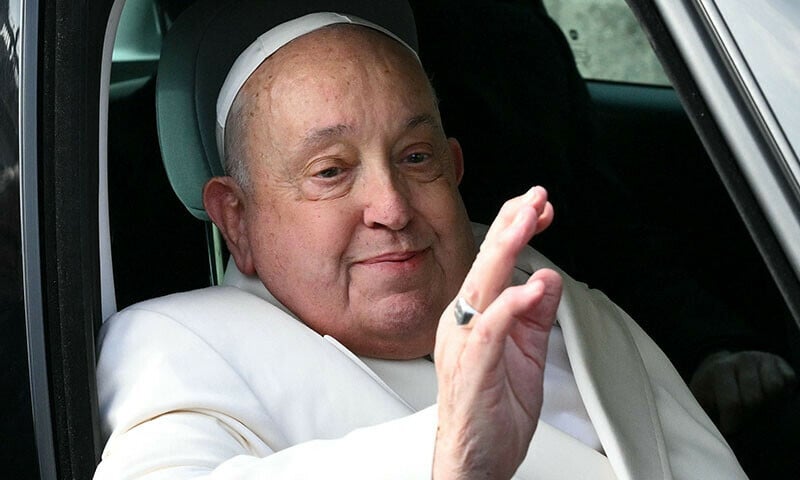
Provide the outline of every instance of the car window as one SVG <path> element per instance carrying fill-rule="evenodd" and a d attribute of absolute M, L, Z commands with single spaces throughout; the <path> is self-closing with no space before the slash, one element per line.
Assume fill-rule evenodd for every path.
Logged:
<path fill-rule="evenodd" d="M 428 68 L 439 96 L 445 129 L 462 143 L 466 171 L 461 187 L 470 215 L 481 212 L 477 220 L 490 221 L 503 199 L 537 182 L 547 187 L 556 212 L 552 227 L 531 243 L 572 276 L 604 292 L 634 318 L 665 351 L 688 383 L 710 355 L 727 348 L 737 351 L 754 350 L 794 361 L 792 352 L 797 343 L 792 318 L 690 120 L 668 82 L 641 28 L 624 1 L 543 1 L 561 35 L 553 35 L 552 23 L 541 16 L 535 2 L 472 2 L 473 11 L 459 11 L 449 4 L 447 23 L 432 21 L 424 15 L 430 2 L 419 2 L 418 27 L 423 63 Z M 754 478 L 783 478 L 765 472 L 772 468 L 759 459 L 774 459 L 774 473 L 785 469 L 790 458 L 749 439 L 750 430 L 724 426 L 740 458 Z M 773 423 L 761 429 L 785 441 L 787 429 Z M 708 401 L 704 401 L 711 414 L 721 422 Z"/>
<path fill-rule="evenodd" d="M 586 79 L 668 86 L 669 82 L 644 33 L 624 0 L 544 0 L 548 12 L 560 27 L 567 39 L 581 74 Z"/>
<path fill-rule="evenodd" d="M 722 397 L 724 386 L 736 385 L 738 393 L 750 388 L 740 374 L 759 362 L 739 362 L 755 351 L 753 358 L 779 358 L 798 369 L 798 332 L 794 320 L 720 179 L 709 157 L 672 90 L 647 88 L 629 83 L 659 85 L 655 79 L 643 80 L 632 73 L 650 61 L 633 46 L 650 47 L 623 1 L 543 1 L 566 35 L 582 77 L 627 83 L 589 85 L 593 103 L 592 170 L 585 178 L 588 208 L 594 208 L 597 215 L 582 222 L 581 238 L 587 240 L 577 252 L 592 251 L 575 262 L 580 278 L 599 287 L 628 312 L 662 347 L 720 428 L 751 478 L 788 478 L 798 468 L 792 450 L 797 445 L 793 428 L 797 425 L 797 388 L 788 385 L 785 397 L 749 410 Z M 768 2 L 756 13 L 748 2 L 722 0 L 690 3 L 715 4 L 738 25 L 728 25 L 736 36 L 725 39 L 726 49 L 737 46 L 757 59 L 744 68 L 767 64 L 754 92 L 779 86 L 779 95 L 792 95 L 781 106 L 788 119 L 796 115 L 796 73 L 788 73 L 797 56 L 781 60 L 781 55 L 795 47 L 797 27 L 785 28 L 797 6 L 782 1 Z M 715 363 L 712 352 L 726 350 L 733 361 Z M 630 61 L 640 66 L 619 67 L 612 76 L 603 70 L 609 65 L 627 65 Z M 760 127 L 781 134 L 779 125 L 767 122 Z M 714 388 L 704 373 L 714 370 Z M 683 84 L 684 88 L 697 95 L 696 88 Z M 708 113 L 691 113 L 695 119 Z M 730 111 L 731 116 L 748 113 Z M 689 7 L 693 14 L 703 11 Z"/>
<path fill-rule="evenodd" d="M 564 247 L 545 252 L 563 266 L 578 265 L 568 273 L 601 288 L 625 308 L 644 297 L 649 303 L 637 311 L 664 316 L 662 306 L 683 302 L 675 315 L 683 315 L 705 334 L 731 327 L 733 333 L 756 330 L 750 345 L 786 353 L 784 327 L 791 322 L 774 285 L 687 118 L 670 89 L 657 89 L 668 97 L 639 86 L 666 86 L 670 84 L 638 23 L 623 0 L 543 0 L 548 11 L 561 29 L 583 79 L 623 83 L 600 101 L 595 95 L 590 113 L 583 83 L 561 96 L 560 75 L 552 84 L 542 83 L 541 61 L 520 76 L 473 61 L 478 49 L 470 51 L 464 65 L 479 64 L 491 77 L 481 79 L 480 90 L 463 102 L 469 111 L 457 111 L 458 98 L 446 86 L 448 70 L 463 74 L 450 63 L 433 75 L 449 133 L 454 131 L 464 146 L 467 166 L 466 183 L 480 177 L 481 160 L 492 159 L 490 173 L 482 177 L 499 181 L 483 188 L 467 203 L 482 204 L 491 192 L 507 197 L 517 193 L 515 181 L 546 184 L 553 194 L 559 214 L 551 231 L 534 241 L 536 245 L 561 243 Z M 152 296 L 200 286 L 188 281 L 168 286 L 166 279 L 193 266 L 205 268 L 207 260 L 201 252 L 164 275 L 155 274 L 140 238 L 126 244 L 124 233 L 152 227 L 159 220 L 146 214 L 176 201 L 166 183 L 134 212 L 125 210 L 136 193 L 125 189 L 132 180 L 154 187 L 164 181 L 153 131 L 152 100 L 157 48 L 163 26 L 149 0 L 128 0 L 115 47 L 109 132 L 109 161 L 112 189 L 112 229 L 116 214 L 115 269 L 126 273 L 115 281 L 127 281 L 121 306 Z M 178 239 L 202 239 L 203 231 L 186 234 L 191 227 L 175 224 L 189 215 L 179 206 L 163 219 Z M 500 80 L 519 79 L 526 93 L 510 89 L 494 96 L 487 86 Z M 667 339 L 678 349 L 689 343 L 685 337 Z M 475 123 L 487 134 L 484 139 L 466 128 Z M 530 99 L 544 102 L 537 111 L 525 107 Z M 592 179 L 590 189 L 578 182 L 568 185 L 573 176 L 580 180 Z M 586 163 L 571 171 L 567 162 L 578 159 Z M 517 142 L 525 147 L 517 152 L 502 150 Z M 133 283 L 138 267 L 146 267 L 139 281 Z M 422 59 L 428 68 L 426 44 L 422 42 Z M 552 111 L 566 116 L 547 123 Z M 546 174 L 553 160 L 565 160 Z M 569 136 L 556 130 L 562 126 L 571 130 Z M 171 262 L 182 261 L 178 255 L 167 255 Z M 669 330 L 671 322 L 654 327 Z M 581 248 L 580 256 L 569 248 Z M 459 134 L 459 119 L 465 124 Z M 146 170 L 137 166 L 148 161 Z"/>

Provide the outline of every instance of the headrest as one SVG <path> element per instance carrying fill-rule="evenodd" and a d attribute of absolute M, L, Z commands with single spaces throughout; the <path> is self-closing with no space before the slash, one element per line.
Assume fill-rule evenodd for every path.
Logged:
<path fill-rule="evenodd" d="M 213 176 L 224 175 L 216 144 L 216 105 L 220 90 L 232 66 L 241 53 L 267 31 L 276 26 L 314 12 L 335 12 L 360 18 L 389 30 L 416 51 L 417 47 L 416 33 L 412 11 L 406 0 L 305 0 L 301 2 L 290 0 L 253 0 L 235 1 L 201 0 L 179 17 L 166 36 L 162 49 L 156 88 L 156 106 L 159 138 L 163 160 L 171 185 L 182 202 L 194 216 L 203 220 L 209 220 L 202 203 L 202 187 Z"/>

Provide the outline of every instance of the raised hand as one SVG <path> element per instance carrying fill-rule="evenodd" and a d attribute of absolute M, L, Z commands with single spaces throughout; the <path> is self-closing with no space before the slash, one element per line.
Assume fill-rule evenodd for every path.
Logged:
<path fill-rule="evenodd" d="M 455 325 L 452 303 L 442 316 L 437 334 L 435 359 L 439 388 L 438 408 L 439 420 L 432 476 L 437 480 L 460 478 L 510 478 L 524 459 L 537 424 L 542 403 L 542 387 L 548 336 L 561 295 L 561 278 L 555 271 L 543 269 L 534 273 L 525 285 L 510 286 L 511 276 L 517 256 L 532 237 L 549 226 L 554 215 L 544 188 L 535 187 L 524 195 L 506 202 L 489 230 L 478 255 L 458 294 L 479 312 L 466 327 Z"/>

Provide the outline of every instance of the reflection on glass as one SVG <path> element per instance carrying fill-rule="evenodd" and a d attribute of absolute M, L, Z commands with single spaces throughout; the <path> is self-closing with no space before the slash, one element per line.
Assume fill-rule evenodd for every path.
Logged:
<path fill-rule="evenodd" d="M 18 49 L 19 28 L 10 16 L 10 4 L 3 1 L 0 5 L 0 273 L 0 306 L 5 324 L 6 312 L 15 304 L 21 303 L 21 266 L 19 200 L 18 127 L 19 68 Z"/>
<path fill-rule="evenodd" d="M 28 372 L 26 331 L 23 303 L 20 216 L 19 112 L 20 54 L 20 12 L 21 2 L 0 0 L 0 332 L 0 407 L 4 412 L 4 418 L 0 425 L 0 439 L 4 443 L 0 456 L 4 472 L 10 478 L 33 478 L 37 473 L 36 451 L 34 441 Z"/>
<path fill-rule="evenodd" d="M 800 152 L 800 54 L 800 3 L 795 0 L 771 0 L 760 2 L 756 9 L 750 0 L 717 0 L 716 4 L 759 86 L 781 124 L 784 133 L 796 152 Z"/>
<path fill-rule="evenodd" d="M 548 13 L 556 22 L 562 30 L 571 48 L 581 75 L 587 79 L 669 86 L 670 84 L 644 33 L 624 0 L 543 0 Z"/>

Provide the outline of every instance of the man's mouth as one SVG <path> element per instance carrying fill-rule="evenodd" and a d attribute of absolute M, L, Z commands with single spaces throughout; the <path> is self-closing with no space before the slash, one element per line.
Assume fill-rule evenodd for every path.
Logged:
<path fill-rule="evenodd" d="M 414 271 L 425 262 L 430 252 L 430 248 L 425 248 L 420 250 L 387 252 L 366 258 L 364 260 L 358 261 L 355 265 L 372 269 L 377 269 L 381 271 L 399 273 L 410 273 Z"/>
<path fill-rule="evenodd" d="M 389 252 L 373 257 L 368 258 L 360 262 L 358 262 L 366 265 L 388 262 L 405 262 L 410 260 L 417 256 L 422 254 L 426 250 L 420 250 L 418 251 Z"/>

